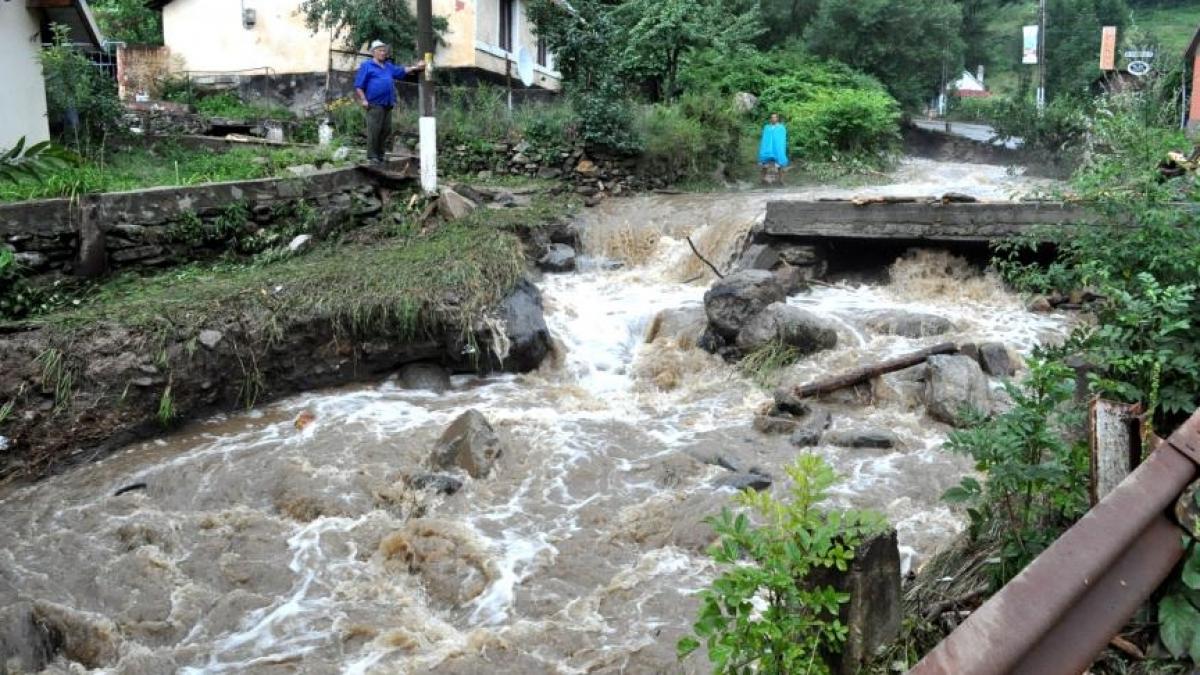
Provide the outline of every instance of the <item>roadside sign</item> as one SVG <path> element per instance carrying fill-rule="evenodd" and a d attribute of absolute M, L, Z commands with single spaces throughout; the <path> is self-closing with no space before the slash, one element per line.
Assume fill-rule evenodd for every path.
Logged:
<path fill-rule="evenodd" d="M 1022 64 L 1038 64 L 1038 25 L 1023 26 L 1023 53 Z"/>
<path fill-rule="evenodd" d="M 1105 26 L 1102 31 L 1102 39 L 1100 57 L 1100 69 L 1103 71 L 1110 71 L 1115 70 L 1115 57 L 1117 34 L 1117 28 L 1114 26 Z"/>
<path fill-rule="evenodd" d="M 1136 60 L 1128 63 L 1126 69 L 1130 74 L 1139 77 L 1144 76 L 1150 72 L 1151 68 L 1150 64 L 1144 61 Z"/>

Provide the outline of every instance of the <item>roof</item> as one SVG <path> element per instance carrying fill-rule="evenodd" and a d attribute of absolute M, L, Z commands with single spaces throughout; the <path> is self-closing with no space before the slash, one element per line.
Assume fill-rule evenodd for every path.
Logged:
<path fill-rule="evenodd" d="M 72 41 L 76 43 L 88 43 L 93 45 L 97 48 L 103 48 L 104 41 L 94 17 L 86 0 L 26 0 L 26 7 L 31 10 L 40 10 L 46 22 L 63 24 L 68 27 Z"/>

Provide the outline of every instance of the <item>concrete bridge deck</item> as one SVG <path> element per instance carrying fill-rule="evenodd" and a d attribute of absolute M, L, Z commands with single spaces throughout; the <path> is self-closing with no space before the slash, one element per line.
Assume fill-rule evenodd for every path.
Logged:
<path fill-rule="evenodd" d="M 983 244 L 1015 235 L 1031 232 L 1040 226 L 1081 225 L 1089 220 L 1089 214 L 1081 207 L 1053 202 L 944 202 L 939 199 L 906 202 L 886 201 L 773 201 L 768 203 L 763 230 L 765 234 L 791 238 L 961 242 Z"/>

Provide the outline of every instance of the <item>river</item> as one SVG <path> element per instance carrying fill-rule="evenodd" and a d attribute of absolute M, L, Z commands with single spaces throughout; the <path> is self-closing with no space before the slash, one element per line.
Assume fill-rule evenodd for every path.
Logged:
<path fill-rule="evenodd" d="M 717 511 L 732 493 L 710 485 L 725 470 L 699 460 L 721 455 L 779 476 L 798 451 L 785 437 L 763 436 L 750 425 L 771 396 L 716 357 L 665 338 L 646 344 L 647 329 L 660 310 L 699 306 L 711 280 L 681 237 L 689 234 L 714 261 L 725 261 L 772 198 L 961 193 L 1001 200 L 1048 185 L 992 167 L 909 160 L 877 187 L 798 188 L 725 194 L 647 195 L 612 199 L 580 215 L 589 262 L 578 273 L 545 277 L 539 284 L 560 354 L 538 372 L 519 376 L 458 376 L 447 394 L 405 390 L 394 381 L 305 394 L 239 414 L 219 416 L 2 496 L 0 520 L 0 643 L 19 641 L 31 611 L 54 618 L 63 647 L 48 666 L 49 672 L 206 673 L 613 673 L 708 672 L 699 657 L 677 664 L 673 645 L 695 618 L 695 594 L 716 571 L 704 555 L 704 516 Z M 1023 352 L 1066 331 L 1066 317 L 1030 314 L 997 280 L 943 253 L 922 251 L 895 262 L 888 283 L 838 282 L 789 299 L 839 323 L 839 347 L 802 362 L 783 377 L 792 383 L 938 340 L 999 340 Z M 902 442 L 891 451 L 816 447 L 842 475 L 836 502 L 880 510 L 896 526 L 906 567 L 914 567 L 963 528 L 962 517 L 938 501 L 941 493 L 972 469 L 969 461 L 940 450 L 949 429 L 902 401 L 883 398 L 872 405 L 834 404 L 834 429 L 886 427 Z M 490 418 L 507 446 L 494 474 L 448 497 L 413 491 L 403 481 L 426 465 L 430 449 L 450 421 L 470 408 Z M 898 307 L 939 314 L 955 323 L 951 334 L 923 340 L 871 334 L 855 321 L 862 311 Z M 305 410 L 316 420 L 301 430 L 292 421 Z M 116 489 L 136 482 L 147 487 L 114 497 Z"/>

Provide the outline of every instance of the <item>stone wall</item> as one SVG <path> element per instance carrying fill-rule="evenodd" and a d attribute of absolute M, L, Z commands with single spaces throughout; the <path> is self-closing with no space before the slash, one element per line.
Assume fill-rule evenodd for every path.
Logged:
<path fill-rule="evenodd" d="M 71 274 L 90 276 L 97 272 L 170 265 L 222 255 L 230 251 L 250 253 L 282 244 L 278 236 L 303 231 L 319 237 L 352 222 L 376 215 L 383 207 L 372 177 L 355 168 L 317 171 L 305 176 L 89 195 L 76 200 L 58 199 L 0 204 L 0 244 L 11 248 L 33 276 Z"/>
<path fill-rule="evenodd" d="M 448 148 L 444 161 L 456 172 L 476 175 L 483 179 L 499 176 L 521 176 L 563 181 L 573 185 L 578 193 L 592 200 L 606 194 L 617 195 L 627 192 L 667 188 L 680 178 L 679 174 L 650 167 L 637 155 L 620 155 L 582 145 L 542 147 L 525 140 L 513 143 L 495 143 L 479 145 L 459 145 Z"/>

